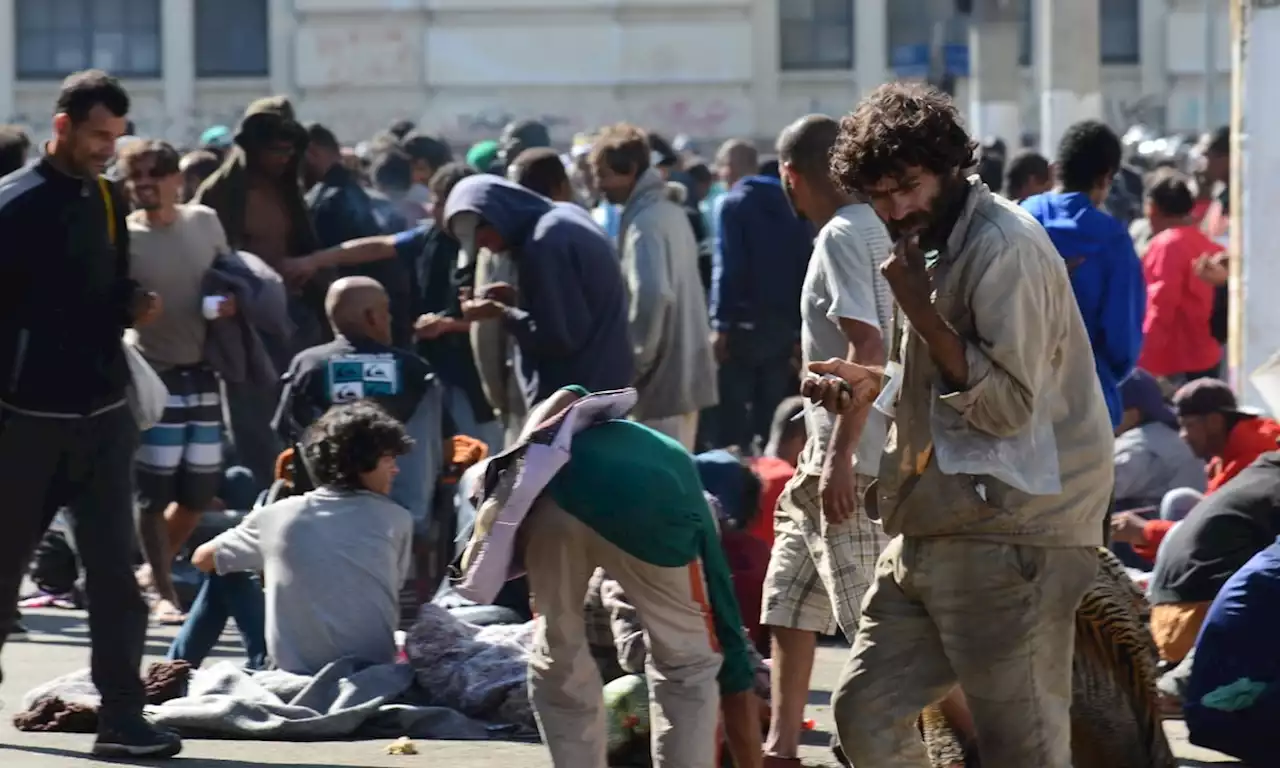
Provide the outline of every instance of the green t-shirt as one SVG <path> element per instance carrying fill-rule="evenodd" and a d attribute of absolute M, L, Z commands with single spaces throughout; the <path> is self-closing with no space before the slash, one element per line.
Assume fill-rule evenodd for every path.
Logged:
<path fill-rule="evenodd" d="M 624 420 L 611 420 L 591 427 L 573 436 L 570 460 L 545 489 L 557 504 L 623 551 L 643 561 L 661 567 L 684 567 L 701 557 L 716 632 L 724 657 L 719 679 L 722 693 L 738 693 L 753 688 L 754 675 L 728 563 L 719 544 L 718 535 L 693 458 L 679 443 L 644 425 Z M 566 388 L 581 396 L 587 392 L 577 386 Z"/>

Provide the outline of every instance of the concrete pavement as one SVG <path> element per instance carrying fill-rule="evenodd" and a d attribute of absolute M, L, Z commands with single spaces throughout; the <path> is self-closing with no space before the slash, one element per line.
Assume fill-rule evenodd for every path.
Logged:
<path fill-rule="evenodd" d="M 120 764 L 86 758 L 93 737 L 88 736 L 18 732 L 10 720 L 24 693 L 39 684 L 88 665 L 87 625 L 81 611 L 28 611 L 25 620 L 31 635 L 7 643 L 3 656 L 4 682 L 0 694 L 5 706 L 0 722 L 0 766 L 7 768 L 82 768 Z M 493 742 L 417 742 L 418 756 L 388 756 L 383 751 L 388 742 L 297 743 L 187 740 L 180 764 L 184 768 L 254 768 L 258 766 L 385 768 L 425 765 L 445 761 L 481 768 L 550 768 L 551 764 L 540 745 Z M 817 730 L 810 733 L 802 755 L 812 766 L 836 766 L 826 745 L 832 728 L 828 698 L 847 650 L 841 647 L 821 647 L 815 668 L 808 716 L 817 721 Z M 1189 745 L 1181 721 L 1173 721 L 1166 726 L 1184 767 L 1233 763 L 1227 758 Z M 147 663 L 162 658 L 175 629 L 152 627 L 147 648 Z M 229 633 L 215 655 L 230 658 L 240 658 L 237 640 Z"/>

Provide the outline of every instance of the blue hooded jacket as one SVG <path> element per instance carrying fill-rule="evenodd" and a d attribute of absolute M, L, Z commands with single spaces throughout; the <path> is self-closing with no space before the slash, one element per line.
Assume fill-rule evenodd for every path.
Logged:
<path fill-rule="evenodd" d="M 1123 411 L 1118 384 L 1135 368 L 1143 340 L 1143 324 L 1146 307 L 1146 288 L 1140 260 L 1125 226 L 1115 218 L 1097 208 L 1085 193 L 1050 192 L 1028 198 L 1021 204 L 1046 230 L 1055 246 L 1068 265 L 1072 286 L 1090 339 L 1099 378 L 1114 427 L 1120 423 Z"/>
<path fill-rule="evenodd" d="M 800 329 L 800 293 L 813 245 L 814 234 L 810 226 L 795 214 L 778 179 L 764 176 L 750 176 L 739 181 L 724 195 L 719 207 L 718 235 L 713 256 L 710 313 L 713 328 L 720 331 L 766 327 L 782 324 L 797 337 Z"/>
<path fill-rule="evenodd" d="M 604 391 L 633 385 L 634 363 L 628 332 L 628 303 L 623 275 L 612 243 L 587 212 L 576 205 L 555 203 L 502 177 L 485 174 L 462 179 L 452 191 L 445 205 L 444 222 L 450 222 L 458 213 L 471 212 L 497 231 L 509 248 L 518 273 L 520 308 L 509 308 L 503 320 L 523 351 L 532 356 L 538 375 L 537 402 L 567 385 L 579 385 L 590 391 Z"/>

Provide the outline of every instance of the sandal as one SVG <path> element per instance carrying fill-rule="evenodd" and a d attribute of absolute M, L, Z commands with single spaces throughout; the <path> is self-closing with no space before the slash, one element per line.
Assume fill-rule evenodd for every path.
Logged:
<path fill-rule="evenodd" d="M 161 599 L 154 604 L 152 608 L 152 620 L 162 626 L 180 626 L 184 624 L 187 617 L 183 612 L 167 600 Z"/>

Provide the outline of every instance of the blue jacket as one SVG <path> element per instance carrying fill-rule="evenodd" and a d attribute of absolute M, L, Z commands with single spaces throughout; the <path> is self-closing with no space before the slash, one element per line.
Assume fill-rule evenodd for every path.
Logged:
<path fill-rule="evenodd" d="M 800 326 L 799 308 L 801 288 L 813 245 L 813 233 L 809 225 L 795 214 L 778 179 L 762 176 L 742 178 L 720 201 L 718 236 L 713 256 L 710 312 L 713 329 L 724 331 L 736 328 L 752 329 L 762 324 L 783 321 L 798 335 Z"/>
<path fill-rule="evenodd" d="M 1067 261 L 1073 288 L 1092 346 L 1096 367 L 1113 425 L 1119 425 L 1123 411 L 1118 385 L 1135 367 L 1143 339 L 1143 323 L 1146 306 L 1146 288 L 1141 263 L 1125 226 L 1112 216 L 1098 209 L 1085 193 L 1050 192 L 1028 198 L 1021 205 L 1043 225 L 1060 254 Z"/>
<path fill-rule="evenodd" d="M 503 324 L 516 339 L 522 351 L 532 355 L 537 369 L 537 402 L 567 385 L 580 385 L 593 392 L 632 386 L 634 378 L 634 365 L 627 318 L 629 303 L 618 257 L 609 238 L 585 210 L 576 205 L 555 203 L 502 177 L 485 174 L 464 179 L 452 190 L 445 207 L 445 223 L 461 212 L 471 212 L 497 231 L 509 248 L 518 272 L 520 308 L 508 308 Z"/>

